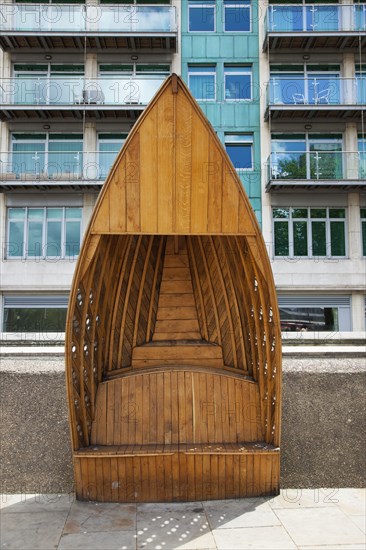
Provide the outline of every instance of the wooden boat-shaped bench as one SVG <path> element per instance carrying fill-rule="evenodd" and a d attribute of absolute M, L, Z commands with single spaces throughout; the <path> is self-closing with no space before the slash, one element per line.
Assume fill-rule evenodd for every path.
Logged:
<path fill-rule="evenodd" d="M 279 491 L 280 389 L 281 359 L 279 318 L 271 269 L 259 227 L 236 172 L 212 128 L 181 79 L 173 74 L 164 84 L 136 123 L 111 170 L 95 207 L 76 268 L 68 312 L 66 347 L 66 370 L 77 499 L 126 502 L 203 500 L 273 494 Z"/>

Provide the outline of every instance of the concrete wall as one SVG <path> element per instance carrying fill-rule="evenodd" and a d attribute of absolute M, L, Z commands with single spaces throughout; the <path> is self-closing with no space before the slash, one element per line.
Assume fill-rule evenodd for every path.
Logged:
<path fill-rule="evenodd" d="M 365 487 L 364 463 L 366 434 L 364 389 L 366 372 L 364 358 L 308 357 L 301 358 L 285 358 L 283 381 L 283 422 L 281 487 Z M 1 492 L 72 492 L 72 471 L 65 389 L 63 357 L 28 357 L 0 357 L 1 375 L 0 382 L 2 418 L 1 423 Z"/>

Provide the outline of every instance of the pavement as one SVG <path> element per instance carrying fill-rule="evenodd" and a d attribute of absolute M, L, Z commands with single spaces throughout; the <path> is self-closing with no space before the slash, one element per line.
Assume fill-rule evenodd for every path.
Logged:
<path fill-rule="evenodd" d="M 183 503 L 121 504 L 109 503 L 77 502 L 72 494 L 1 495 L 1 516 L 0 549 L 34 550 L 38 549 L 79 550 L 135 550 L 139 549 L 170 550 L 277 550 L 297 549 L 302 550 L 366 550 L 365 507 L 366 489 L 349 488 L 345 489 L 285 489 L 276 497 Z"/>

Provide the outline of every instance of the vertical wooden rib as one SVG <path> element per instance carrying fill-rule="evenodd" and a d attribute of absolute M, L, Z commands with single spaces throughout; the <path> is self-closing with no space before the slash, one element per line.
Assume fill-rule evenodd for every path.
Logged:
<path fill-rule="evenodd" d="M 166 241 L 164 237 L 160 236 L 159 246 L 155 265 L 155 269 L 153 278 L 152 289 L 150 300 L 148 318 L 146 333 L 146 342 L 150 342 L 152 335 L 155 322 L 153 320 L 153 311 L 154 305 L 159 289 L 160 281 L 158 281 L 158 277 L 161 267 L 161 263 L 163 260 L 163 253 L 165 246 Z"/>
<path fill-rule="evenodd" d="M 151 137 L 156 133 L 158 110 L 157 106 L 153 106 L 148 117 L 145 119 L 143 129 L 140 133 L 140 197 L 141 219 L 141 231 L 147 233 L 156 234 L 158 229 L 158 166 L 156 161 L 157 155 L 158 140 Z"/>
<path fill-rule="evenodd" d="M 176 164 L 176 231 L 185 234 L 190 234 L 190 215 L 191 193 L 192 167 L 192 143 L 191 139 L 192 125 L 192 107 L 181 94 L 176 95 L 176 141 L 177 145 L 175 154 Z"/>
<path fill-rule="evenodd" d="M 145 258 L 143 271 L 141 279 L 139 291 L 137 300 L 137 304 L 135 312 L 135 319 L 133 335 L 133 340 L 132 345 L 135 346 L 137 339 L 138 328 L 140 316 L 141 305 L 145 282 L 147 272 L 151 256 L 152 247 L 154 240 L 154 236 L 150 236 L 149 239 L 147 251 Z"/>
<path fill-rule="evenodd" d="M 141 232 L 140 213 L 140 135 L 138 131 L 131 138 L 129 145 L 126 149 L 125 153 L 126 159 L 126 228 L 128 232 Z"/>
<path fill-rule="evenodd" d="M 223 163 L 222 154 L 212 136 L 210 136 L 209 147 L 209 158 L 208 181 L 208 233 L 215 234 L 221 233 L 222 229 L 222 192 L 223 170 Z"/>
<path fill-rule="evenodd" d="M 171 234 L 173 231 L 173 186 L 175 183 L 173 180 L 173 144 L 174 126 L 173 99 L 172 95 L 163 94 L 157 106 L 158 110 L 158 117 L 157 124 L 159 136 L 158 143 L 157 165 L 158 169 L 158 233 Z"/>
<path fill-rule="evenodd" d="M 233 322 L 231 315 L 230 305 L 226 289 L 225 283 L 221 269 L 219 261 L 212 237 L 208 235 L 207 239 L 210 244 L 214 259 L 217 269 L 219 278 L 221 285 L 221 289 L 223 293 L 229 325 L 230 325 L 230 336 L 234 367 L 238 369 L 238 363 L 236 347 L 235 340 L 235 336 Z"/>
<path fill-rule="evenodd" d="M 197 117 L 192 118 L 192 182 L 194 182 L 191 191 L 191 233 L 207 233 L 208 191 L 208 169 L 209 147 L 208 133 L 203 127 L 202 121 Z"/>

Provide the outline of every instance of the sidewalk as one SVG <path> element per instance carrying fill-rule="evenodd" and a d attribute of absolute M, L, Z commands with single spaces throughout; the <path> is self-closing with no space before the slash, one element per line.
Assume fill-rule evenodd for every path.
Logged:
<path fill-rule="evenodd" d="M 298 549 L 303 550 L 364 550 L 366 545 L 365 526 L 365 489 L 290 489 L 282 491 L 281 496 L 270 498 L 255 498 L 238 500 L 165 504 L 103 504 L 76 502 L 72 495 L 1 495 L 1 550 L 19 549 L 26 550 L 46 549 L 125 550 L 144 549 L 167 550 L 179 549 L 210 550 L 276 550 Z"/>

